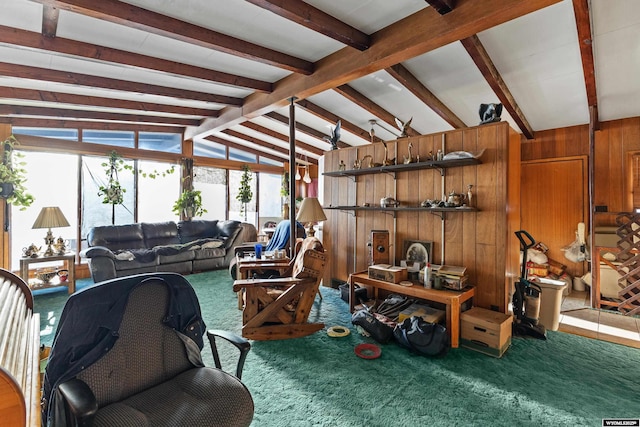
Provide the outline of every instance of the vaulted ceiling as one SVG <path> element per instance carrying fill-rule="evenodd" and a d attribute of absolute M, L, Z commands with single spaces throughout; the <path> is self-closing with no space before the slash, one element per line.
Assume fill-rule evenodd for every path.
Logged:
<path fill-rule="evenodd" d="M 640 2 L 636 0 L 346 0 L 126 0 L 3 0 L 0 22 L 0 121 L 18 126 L 75 127 L 99 129 L 139 129 L 179 131 L 195 141 L 213 141 L 284 161 L 288 160 L 290 103 L 295 102 L 296 152 L 313 163 L 331 145 L 324 139 L 338 120 L 342 123 L 340 146 L 356 146 L 396 138 L 400 133 L 395 119 L 412 120 L 408 135 L 426 134 L 479 124 L 479 104 L 500 101 L 505 107 L 502 118 L 528 139 L 537 131 L 640 115 Z"/>

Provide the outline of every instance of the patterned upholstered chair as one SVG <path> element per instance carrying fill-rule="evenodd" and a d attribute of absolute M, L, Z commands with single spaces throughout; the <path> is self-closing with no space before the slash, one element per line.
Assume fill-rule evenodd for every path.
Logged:
<path fill-rule="evenodd" d="M 44 414 L 47 425 L 143 426 L 247 426 L 252 422 L 254 407 L 250 393 L 240 380 L 244 360 L 250 348 L 249 341 L 222 331 L 206 330 L 195 293 L 184 277 L 174 273 L 151 273 L 114 279 L 83 290 L 71 296 L 63 311 L 45 375 Z M 241 352 L 234 376 L 220 369 L 220 360 L 215 343 L 216 336 L 230 340 Z M 204 333 L 208 334 L 217 368 L 204 367 L 201 357 Z"/>
<path fill-rule="evenodd" d="M 242 333 L 244 337 L 256 340 L 270 340 L 294 338 L 309 335 L 325 327 L 323 323 L 308 323 L 308 319 L 312 305 L 319 290 L 319 285 L 322 278 L 326 261 L 326 254 L 320 241 L 314 237 L 307 237 L 303 242 L 293 262 L 290 274 L 277 278 L 236 280 L 232 289 L 236 292 L 244 291 L 243 325 Z"/>

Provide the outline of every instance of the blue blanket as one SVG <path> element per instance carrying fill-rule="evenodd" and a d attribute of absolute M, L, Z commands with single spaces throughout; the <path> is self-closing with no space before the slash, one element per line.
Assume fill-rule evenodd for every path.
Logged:
<path fill-rule="evenodd" d="M 287 248 L 289 246 L 290 236 L 290 220 L 283 220 L 277 225 L 274 233 L 267 246 L 265 250 L 270 251 L 278 250 Z M 303 225 L 300 222 L 296 221 L 297 233 L 297 237 L 301 237 L 305 238 L 306 236 Z"/>

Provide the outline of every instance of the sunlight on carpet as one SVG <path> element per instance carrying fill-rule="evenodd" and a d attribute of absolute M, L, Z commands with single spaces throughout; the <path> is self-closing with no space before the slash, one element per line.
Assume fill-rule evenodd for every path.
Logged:
<path fill-rule="evenodd" d="M 256 409 L 253 426 L 435 426 L 439 425 L 486 426 L 600 425 L 603 417 L 638 417 L 640 413 L 636 368 L 640 363 L 640 352 L 636 349 L 559 332 L 548 332 L 548 341 L 514 338 L 511 348 L 499 360 L 464 348 L 452 349 L 445 358 L 432 359 L 414 355 L 392 343 L 383 345 L 380 359 L 364 360 L 354 355 L 354 347 L 361 342 L 374 342 L 358 334 L 351 324 L 348 304 L 341 300 L 338 290 L 322 288 L 323 300 L 317 299 L 309 320 L 324 322 L 326 326 L 341 325 L 350 328 L 351 334 L 342 338 L 330 338 L 324 330 L 308 337 L 278 341 L 254 341 L 245 365 L 243 380 L 253 395 Z M 205 322 L 209 328 L 225 329 L 241 333 L 241 316 L 227 270 L 185 276 L 197 292 Z M 54 328 L 67 294 L 36 295 L 36 311 L 43 313 L 43 328 Z M 208 344 L 203 353 L 206 364 L 212 365 L 212 357 Z M 233 369 L 234 358 L 229 354 L 222 359 Z"/>

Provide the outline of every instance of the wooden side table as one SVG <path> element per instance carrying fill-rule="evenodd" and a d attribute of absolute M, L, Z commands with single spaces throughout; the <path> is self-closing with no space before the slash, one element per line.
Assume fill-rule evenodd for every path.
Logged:
<path fill-rule="evenodd" d="M 68 294 L 73 294 L 76 288 L 75 283 L 75 260 L 76 256 L 75 252 L 68 252 L 62 255 L 30 257 L 24 257 L 20 259 L 20 275 L 29 285 L 30 289 L 41 289 L 62 286 L 68 286 Z M 29 266 L 32 264 L 44 263 L 53 261 L 62 261 L 62 268 L 68 270 L 68 279 L 62 283 L 58 277 L 54 277 L 50 282 L 45 283 L 36 278 L 36 279 L 29 279 Z"/>
<path fill-rule="evenodd" d="M 460 313 L 461 305 L 475 295 L 475 288 L 469 287 L 459 291 L 444 289 L 440 290 L 434 289 L 428 289 L 418 284 L 407 287 L 397 284 L 369 278 L 367 272 L 350 274 L 348 281 L 350 292 L 349 304 L 351 313 L 355 307 L 355 284 L 366 286 L 373 288 L 375 298 L 377 299 L 379 289 L 390 291 L 396 294 L 406 295 L 425 300 L 445 304 L 446 308 L 446 326 L 450 336 L 451 347 L 455 348 L 459 347 L 460 323 Z"/>

